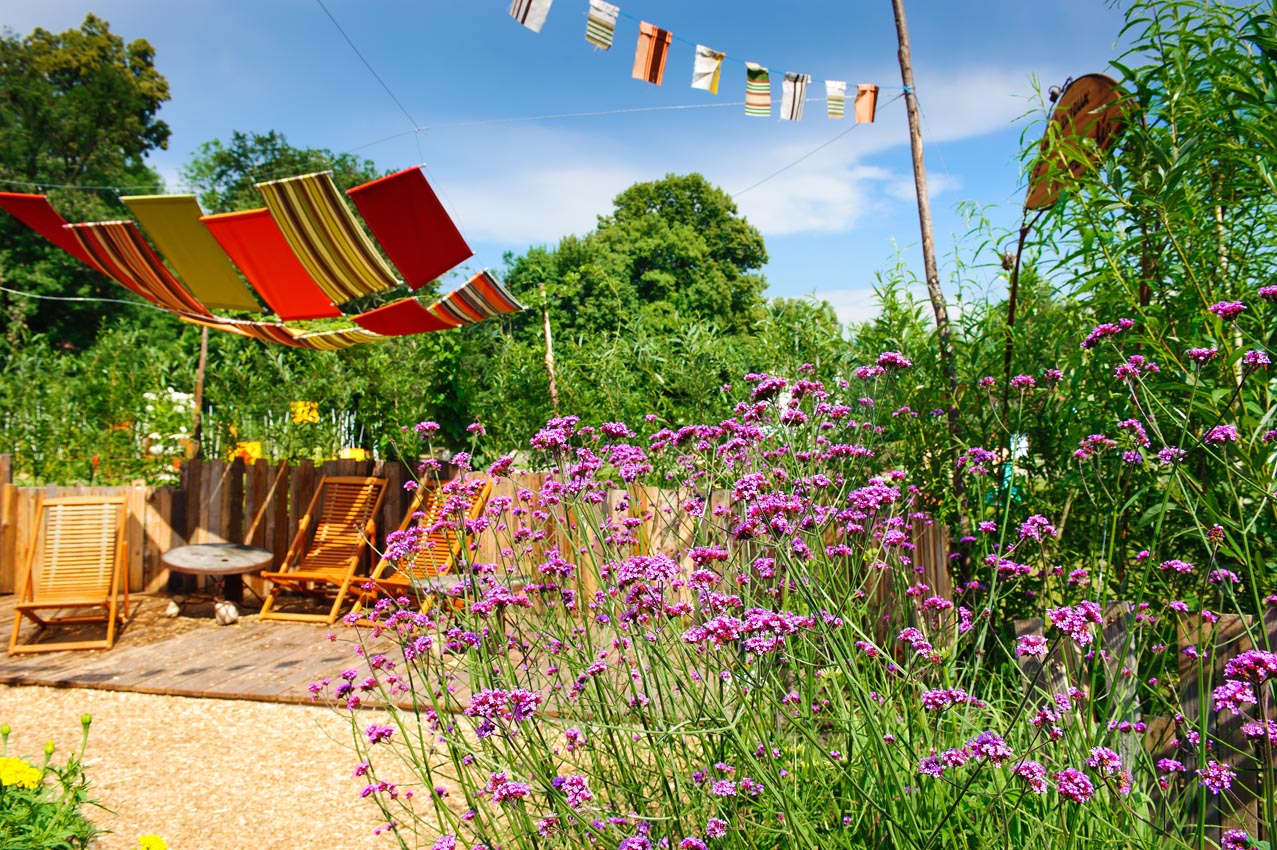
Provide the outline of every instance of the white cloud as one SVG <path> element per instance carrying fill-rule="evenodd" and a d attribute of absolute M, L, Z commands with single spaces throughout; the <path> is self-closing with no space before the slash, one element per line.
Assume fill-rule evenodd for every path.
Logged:
<path fill-rule="evenodd" d="M 927 172 L 927 186 L 929 198 L 934 199 L 944 192 L 958 190 L 963 184 L 961 178 L 941 172 Z M 914 177 L 910 174 L 907 178 L 892 180 L 885 185 L 884 191 L 890 197 L 896 200 L 911 203 L 915 202 L 917 195 Z"/>
<path fill-rule="evenodd" d="M 814 297 L 828 302 L 833 308 L 840 322 L 845 325 L 852 322 L 863 322 L 874 318 L 878 313 L 878 306 L 875 293 L 872 288 L 845 288 L 815 291 Z"/>
<path fill-rule="evenodd" d="M 631 184 L 652 176 L 636 169 L 606 164 L 545 162 L 532 171 L 451 181 L 448 186 L 452 214 L 468 238 L 513 243 L 556 243 L 564 235 L 585 233 L 595 227 L 598 215 L 610 211 L 613 198 Z"/>
<path fill-rule="evenodd" d="M 804 232 L 842 232 L 852 227 L 857 219 L 873 202 L 871 196 L 872 186 L 890 178 L 890 171 L 880 168 L 842 162 L 834 167 L 815 172 L 789 174 L 768 182 L 741 196 L 737 202 L 738 208 L 766 237 Z"/>

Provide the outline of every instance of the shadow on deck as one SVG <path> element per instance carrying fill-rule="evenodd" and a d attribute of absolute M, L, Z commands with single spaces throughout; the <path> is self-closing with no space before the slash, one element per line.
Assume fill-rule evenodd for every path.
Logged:
<path fill-rule="evenodd" d="M 356 665 L 353 649 L 354 632 L 339 623 L 331 627 L 320 623 L 259 621 L 254 611 L 244 611 L 238 623 L 220 627 L 213 618 L 210 605 L 188 606 L 182 615 L 173 619 L 163 615 L 169 599 L 163 595 L 133 595 L 129 619 L 111 650 L 65 651 L 13 656 L 0 654 L 0 684 L 85 688 L 180 696 L 309 704 L 313 701 L 307 685 L 324 678 L 337 679 L 342 670 Z M 0 626 L 6 641 L 12 627 L 14 596 L 0 597 Z M 39 640 L 34 629 L 24 623 L 23 641 Z M 328 640 L 329 633 L 337 634 L 337 640 Z"/>

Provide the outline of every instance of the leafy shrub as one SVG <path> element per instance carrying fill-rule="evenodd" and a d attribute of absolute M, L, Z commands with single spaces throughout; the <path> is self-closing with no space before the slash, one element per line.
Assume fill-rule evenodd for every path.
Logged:
<path fill-rule="evenodd" d="M 8 755 L 9 725 L 0 726 L 0 741 L 4 745 L 0 758 L 0 845 L 9 850 L 44 850 L 89 848 L 100 831 L 84 812 L 85 808 L 97 805 L 89 794 L 89 784 L 82 761 L 91 719 L 87 714 L 82 717 L 83 735 L 79 752 L 70 756 L 62 766 L 51 762 L 55 749 L 52 741 L 47 743 L 39 766 L 27 759 Z"/>

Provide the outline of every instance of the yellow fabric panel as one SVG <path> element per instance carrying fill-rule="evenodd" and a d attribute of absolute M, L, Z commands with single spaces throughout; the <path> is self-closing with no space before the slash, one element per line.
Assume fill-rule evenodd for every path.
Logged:
<path fill-rule="evenodd" d="M 128 207 L 164 257 L 199 300 L 206 306 L 246 312 L 261 312 L 262 308 L 241 280 L 231 261 L 199 219 L 203 213 L 193 195 L 166 195 L 162 196 L 130 196 L 121 199 Z"/>

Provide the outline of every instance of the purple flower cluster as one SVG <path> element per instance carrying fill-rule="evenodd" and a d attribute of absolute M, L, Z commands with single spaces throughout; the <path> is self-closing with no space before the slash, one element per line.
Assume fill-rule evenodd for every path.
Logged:
<path fill-rule="evenodd" d="M 885 352 L 880 354 L 876 361 L 876 365 L 888 370 L 903 370 L 909 368 L 914 364 L 898 352 Z"/>
<path fill-rule="evenodd" d="M 1084 349 L 1093 348 L 1100 340 L 1117 335 L 1133 327 L 1135 322 L 1127 318 L 1121 318 L 1116 324 L 1105 323 L 1095 326 L 1079 346 Z"/>
<path fill-rule="evenodd" d="M 481 738 L 488 737 L 496 731 L 497 721 L 521 723 L 533 717 L 542 700 L 542 694 L 520 688 L 508 691 L 499 689 L 485 689 L 474 693 L 469 704 L 464 710 L 465 716 L 482 718 L 483 722 L 476 728 L 476 735 Z"/>
<path fill-rule="evenodd" d="M 1209 306 L 1209 311 L 1227 322 L 1234 319 L 1247 309 L 1246 305 L 1242 302 L 1238 301 L 1219 301 Z"/>
<path fill-rule="evenodd" d="M 1219 794 L 1230 788 L 1233 780 L 1237 776 L 1236 771 L 1226 764 L 1212 760 L 1205 766 L 1197 771 L 1200 786 L 1209 789 L 1212 793 Z"/>
<path fill-rule="evenodd" d="M 1049 609 L 1047 615 L 1052 625 L 1073 639 L 1079 647 L 1085 647 L 1092 643 L 1094 638 L 1092 626 L 1103 622 L 1102 610 L 1096 602 L 1084 601 L 1075 606 Z"/>

